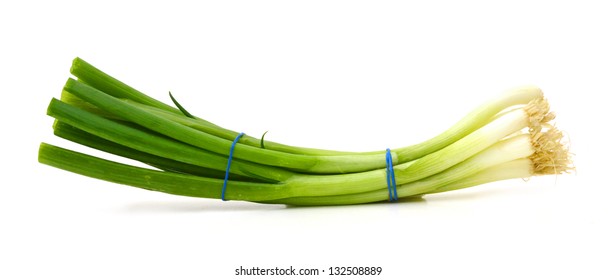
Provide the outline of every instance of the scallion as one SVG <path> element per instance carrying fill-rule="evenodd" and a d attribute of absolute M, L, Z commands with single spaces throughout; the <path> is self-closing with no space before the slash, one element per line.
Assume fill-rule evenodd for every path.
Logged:
<path fill-rule="evenodd" d="M 170 95 L 178 109 L 147 96 L 76 57 L 70 71 L 76 78 L 67 80 L 60 100 L 52 99 L 46 113 L 56 119 L 53 132 L 59 137 L 106 152 L 142 162 L 153 168 L 145 168 L 119 163 L 42 143 L 39 150 L 39 162 L 65 170 L 108 181 L 171 194 L 209 198 L 220 198 L 230 147 L 238 133 L 191 115 Z M 554 117 L 540 89 L 531 85 L 514 89 L 480 106 L 449 129 L 429 140 L 417 144 L 391 150 L 399 197 L 410 197 L 455 190 L 494 181 L 548 174 L 559 174 L 572 169 L 570 156 L 565 145 L 561 144 L 562 134 L 550 124 Z M 225 199 L 300 205 L 329 205 L 352 204 L 385 201 L 389 199 L 384 151 L 350 152 L 291 146 L 264 140 L 260 137 L 243 136 L 235 147 Z"/>

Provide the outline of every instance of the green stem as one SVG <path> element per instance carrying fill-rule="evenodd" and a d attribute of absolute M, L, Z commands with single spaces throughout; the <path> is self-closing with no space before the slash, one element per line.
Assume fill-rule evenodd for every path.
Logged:
<path fill-rule="evenodd" d="M 207 168 L 178 161 L 154 155 L 124 146 L 118 144 L 104 139 L 76 128 L 63 122 L 57 120 L 54 124 L 54 134 L 59 137 L 89 147 L 112 154 L 123 157 L 139 161 L 162 170 L 179 173 L 212 178 L 223 179 L 225 175 L 224 171 Z M 233 174 L 230 174 L 230 179 L 240 181 L 256 181 L 254 179 Z"/>
<path fill-rule="evenodd" d="M 90 177 L 149 190 L 185 196 L 220 199 L 221 195 L 223 180 L 147 169 L 114 162 L 72 151 L 41 142 L 39 150 L 39 162 L 65 170 Z M 229 181 L 226 191 L 225 197 L 230 200 L 261 201 L 282 198 L 287 196 L 285 186 L 276 184 L 245 182 Z"/>
<path fill-rule="evenodd" d="M 86 84 L 77 81 L 73 79 L 69 79 L 66 84 L 64 90 L 92 104 L 121 118 L 135 123 L 139 125 L 177 140 L 218 154 L 227 154 L 231 146 L 232 141 L 214 136 L 177 123 L 156 114 L 151 113 L 129 103 L 106 94 Z M 345 173 L 384 168 L 384 161 L 380 155 L 351 156 L 311 156 L 292 154 L 239 144 L 235 148 L 234 157 L 240 159 L 266 165 L 295 169 L 311 173 Z"/>
<path fill-rule="evenodd" d="M 73 63 L 70 72 L 81 81 L 99 90 L 121 99 L 131 100 L 136 103 L 167 112 L 178 117 L 186 117 L 180 110 L 170 106 L 151 97 L 114 78 L 82 59 L 78 57 L 73 60 Z M 296 154 L 317 155 L 331 155 L 354 154 L 352 153 L 319 149 L 295 147 L 268 141 L 266 141 L 268 149 L 277 150 Z M 196 123 L 199 128 L 208 128 L 204 131 L 214 135 L 221 136 L 228 140 L 232 140 L 240 133 L 235 131 L 229 130 L 213 124 L 205 120 L 196 117 L 189 123 L 194 125 Z M 239 143 L 253 146 L 260 147 L 259 142 L 255 138 L 244 136 Z"/>
<path fill-rule="evenodd" d="M 227 157 L 206 151 L 190 145 L 185 144 L 163 136 L 124 125 L 72 106 L 53 98 L 48 108 L 48 114 L 60 121 L 107 140 L 134 149 L 147 153 L 215 170 L 225 170 L 227 163 Z M 283 181 L 292 176 L 292 172 L 269 166 L 265 166 L 239 160 L 234 160 L 230 172 L 234 174 L 270 181 Z"/>
<path fill-rule="evenodd" d="M 179 114 L 183 114 L 179 110 L 157 100 L 148 96 L 124 83 L 103 72 L 87 62 L 77 57 L 73 61 L 70 71 L 72 74 L 79 78 L 79 80 L 111 95 L 119 98 L 128 99 Z"/>
<path fill-rule="evenodd" d="M 133 101 L 127 101 L 131 104 L 141 109 L 161 116 L 179 124 L 216 136 L 228 140 L 233 140 L 238 134 L 238 132 L 222 128 L 204 120 L 196 118 L 190 118 L 169 112 L 161 109 L 146 105 Z M 266 149 L 271 150 L 294 154 L 314 156 L 326 156 L 353 155 L 360 154 L 362 153 L 357 153 L 318 149 L 306 148 L 300 148 L 269 141 L 264 141 Z M 239 143 L 246 145 L 263 149 L 261 146 L 261 139 L 246 135 L 240 139 Z"/>

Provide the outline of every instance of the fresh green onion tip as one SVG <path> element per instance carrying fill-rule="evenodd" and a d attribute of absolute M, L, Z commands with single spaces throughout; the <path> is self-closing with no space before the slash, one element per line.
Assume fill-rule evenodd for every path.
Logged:
<path fill-rule="evenodd" d="M 195 117 L 186 110 L 181 105 L 173 96 L 169 90 L 169 95 L 172 101 L 181 112 L 187 117 L 195 119 Z"/>
<path fill-rule="evenodd" d="M 265 149 L 264 140 L 265 135 L 269 132 L 267 131 L 263 133 L 260 141 L 260 147 L 263 149 Z"/>

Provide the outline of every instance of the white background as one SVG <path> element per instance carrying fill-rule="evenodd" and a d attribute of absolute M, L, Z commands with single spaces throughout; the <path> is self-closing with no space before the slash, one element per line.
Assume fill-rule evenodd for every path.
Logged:
<path fill-rule="evenodd" d="M 2 181 L 0 191 L 0 279 L 253 279 L 232 275 L 241 266 L 315 268 L 326 269 L 330 266 L 383 266 L 383 274 L 359 279 L 614 279 L 615 241 L 614 218 L 615 209 L 613 133 L 616 62 L 615 11 L 608 1 L 423 1 L 431 4 L 387 1 L 220 1 L 216 3 L 107 1 L 95 4 L 78 1 L 19 1 L 19 5 L 5 0 L 0 6 L 0 81 L 2 92 Z M 220 125 L 258 137 L 268 129 L 268 139 L 296 145 L 349 150 L 374 150 L 402 146 L 433 137 L 485 100 L 509 88 L 525 84 L 540 85 L 558 116 L 557 125 L 567 133 L 575 156 L 576 174 L 502 182 L 427 198 L 422 201 L 342 207 L 297 208 L 179 197 L 89 179 L 37 163 L 37 146 L 43 141 L 83 151 L 89 151 L 54 137 L 45 109 L 50 99 L 57 96 L 69 75 L 70 62 L 76 55 L 154 97 L 165 100 L 168 89 L 193 113 Z M 299 279 L 327 279 L 335 276 L 299 277 Z"/>

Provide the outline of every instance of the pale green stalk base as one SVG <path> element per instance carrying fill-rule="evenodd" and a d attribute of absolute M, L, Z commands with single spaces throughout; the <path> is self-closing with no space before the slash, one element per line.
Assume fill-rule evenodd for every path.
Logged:
<path fill-rule="evenodd" d="M 441 172 L 479 153 L 498 142 L 502 139 L 522 129 L 527 125 L 528 117 L 523 109 L 518 109 L 500 117 L 489 124 L 475 131 L 464 138 L 438 151 L 411 162 L 399 164 L 394 167 L 397 184 L 405 184 L 419 180 Z M 337 175 L 294 175 L 283 183 L 291 187 L 294 196 L 328 196 L 352 193 L 360 193 L 378 190 L 387 188 L 386 169 L 381 169 L 372 171 L 357 173 Z"/>
<path fill-rule="evenodd" d="M 490 167 L 484 170 L 452 182 L 443 178 L 429 178 L 398 187 L 398 193 L 401 200 L 418 196 L 456 190 L 493 182 L 511 179 L 528 178 L 533 176 L 532 169 L 532 162 L 527 159 L 520 159 Z M 389 195 L 387 190 L 341 196 L 313 197 L 300 197 L 277 200 L 258 202 L 268 204 L 283 204 L 301 206 L 353 205 L 388 201 Z M 426 189 L 430 189 L 433 191 L 425 192 L 421 192 Z"/>
<path fill-rule="evenodd" d="M 526 172 L 532 173 L 532 161 L 527 158 L 535 152 L 528 134 L 523 134 L 503 140 L 463 162 L 441 172 L 425 178 L 403 184 L 397 187 L 398 197 L 403 198 L 432 192 L 439 188 L 469 177 L 492 167 L 514 161 L 518 162 L 518 167 L 524 165 Z M 326 196 L 299 196 L 281 200 L 269 201 L 272 203 L 279 203 L 300 205 L 356 204 L 389 200 L 389 193 L 386 185 L 378 189 L 364 192 L 359 189 L 349 190 L 347 194 Z M 378 180 L 374 182 L 366 180 L 367 181 L 358 181 L 358 184 L 379 184 Z M 503 165 L 511 167 L 513 165 Z"/>

